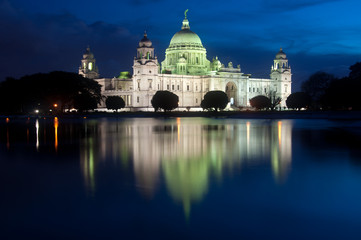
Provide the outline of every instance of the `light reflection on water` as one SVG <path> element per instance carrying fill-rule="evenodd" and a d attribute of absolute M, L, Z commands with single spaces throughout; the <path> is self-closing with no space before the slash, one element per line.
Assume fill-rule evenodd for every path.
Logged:
<path fill-rule="evenodd" d="M 160 184 L 160 180 L 164 179 L 165 185 L 173 199 L 183 205 L 185 215 L 189 215 L 192 203 L 201 201 L 207 193 L 211 178 L 221 179 L 225 170 L 238 171 L 243 166 L 248 166 L 264 164 L 271 164 L 275 182 L 280 183 L 285 180 L 290 169 L 292 158 L 292 121 L 287 120 L 279 121 L 222 121 L 206 119 L 184 119 L 178 118 L 165 121 L 154 119 L 137 119 L 122 121 L 101 121 L 97 127 L 98 141 L 92 136 L 85 137 L 81 145 L 81 151 L 80 160 L 85 183 L 89 192 L 94 193 L 96 189 L 95 173 L 98 163 L 104 161 L 111 162 L 124 161 L 132 161 L 133 169 L 137 186 L 142 195 L 148 198 L 152 198 Z M 84 129 L 86 135 L 87 128 Z"/>
<path fill-rule="evenodd" d="M 94 119 L 37 118 L 25 119 L 0 119 L 0 191 L 4 197 L 0 199 L 0 211 L 5 212 L 6 222 L 0 222 L 0 232 L 16 233 L 22 238 L 38 233 L 39 225 L 48 227 L 50 234 L 66 238 L 73 235 L 74 231 L 85 238 L 121 237 L 124 232 L 143 240 L 151 233 L 164 239 L 175 239 L 173 232 L 182 233 L 177 239 L 199 239 L 199 236 L 221 239 L 231 233 L 235 238 L 256 239 L 305 239 L 312 233 L 319 239 L 340 239 L 346 234 L 345 239 L 351 239 L 361 235 L 361 216 L 359 187 L 361 182 L 361 153 L 359 148 L 361 123 L 357 121 L 336 122 L 321 120 L 251 120 L 192 118 L 156 119 L 148 118 L 118 119 L 114 118 Z M 27 223 L 27 232 L 15 231 L 23 222 Z M 305 232 L 298 231 L 301 224 Z"/>

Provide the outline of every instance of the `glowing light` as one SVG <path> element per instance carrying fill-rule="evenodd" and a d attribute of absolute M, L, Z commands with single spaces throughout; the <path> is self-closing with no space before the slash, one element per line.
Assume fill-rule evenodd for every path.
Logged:
<path fill-rule="evenodd" d="M 56 108 L 58 107 L 58 104 L 57 105 L 56 103 L 52 105 Z"/>
<path fill-rule="evenodd" d="M 91 62 L 89 62 L 88 67 L 88 68 L 91 72 L 93 68 L 93 63 Z"/>
<path fill-rule="evenodd" d="M 10 121 L 10 119 L 8 118 L 6 118 L 6 123 L 9 123 Z"/>
<path fill-rule="evenodd" d="M 35 128 L 36 126 L 36 148 L 38 151 L 39 147 L 39 121 L 40 120 L 36 119 Z"/>
<path fill-rule="evenodd" d="M 280 120 L 278 123 L 278 134 L 279 146 L 281 146 L 281 142 L 282 130 L 282 123 Z"/>
<path fill-rule="evenodd" d="M 55 142 L 54 144 L 56 152 L 58 149 L 58 127 L 59 123 L 58 122 L 58 118 L 56 117 L 55 116 L 54 121 L 55 137 Z"/>
<path fill-rule="evenodd" d="M 39 113 L 39 110 L 37 109 L 36 108 L 35 113 Z"/>
<path fill-rule="evenodd" d="M 83 117 L 83 119 L 86 119 L 88 117 Z"/>

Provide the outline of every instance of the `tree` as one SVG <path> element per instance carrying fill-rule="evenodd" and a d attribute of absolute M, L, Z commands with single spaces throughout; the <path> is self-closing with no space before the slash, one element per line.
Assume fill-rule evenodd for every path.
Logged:
<path fill-rule="evenodd" d="M 101 86 L 94 80 L 85 78 L 79 74 L 67 72 L 56 71 L 44 74 L 42 73 L 24 76 L 19 79 L 13 79 L 9 78 L 0 84 L 0 111 L 4 113 L 28 113 L 33 112 L 35 108 L 47 112 L 56 103 L 61 110 L 74 107 L 74 99 L 79 98 L 77 104 L 81 103 L 80 98 L 87 98 L 99 104 L 102 98 L 101 93 Z"/>
<path fill-rule="evenodd" d="M 204 109 L 209 109 L 207 110 L 214 109 L 215 111 L 222 110 L 227 106 L 227 105 L 229 101 L 226 93 L 222 91 L 210 91 L 205 94 L 204 98 L 201 102 L 201 107 Z"/>
<path fill-rule="evenodd" d="M 123 99 L 124 98 L 122 98 L 118 96 L 110 96 L 108 97 L 107 97 L 105 102 L 107 109 L 109 109 L 117 111 L 119 111 L 117 110 L 125 107 L 125 103 Z"/>
<path fill-rule="evenodd" d="M 359 62 L 349 67 L 350 71 L 350 76 L 339 79 L 333 80 L 325 91 L 324 95 L 321 99 L 323 105 L 325 109 L 344 110 L 357 110 L 361 109 L 361 103 L 359 95 L 359 89 L 361 89 L 361 63 Z"/>
<path fill-rule="evenodd" d="M 357 63 L 353 65 L 349 68 L 351 72 L 349 74 L 349 78 L 354 79 L 359 79 L 360 81 L 361 77 L 361 62 L 357 62 Z"/>
<path fill-rule="evenodd" d="M 97 108 L 97 103 L 96 99 L 92 98 L 91 95 L 87 94 L 79 94 L 75 96 L 73 100 L 73 104 L 74 108 L 81 112 L 91 110 L 93 110 Z"/>
<path fill-rule="evenodd" d="M 289 95 L 286 101 L 286 104 L 288 108 L 296 109 L 300 110 L 302 108 L 307 108 L 310 106 L 311 102 L 311 98 L 307 93 L 303 92 L 296 92 Z"/>
<path fill-rule="evenodd" d="M 310 76 L 308 80 L 303 82 L 301 88 L 302 91 L 308 94 L 311 98 L 312 103 L 312 107 L 318 109 L 322 107 L 322 102 L 321 100 L 326 90 L 330 85 L 330 83 L 338 79 L 334 77 L 334 75 L 323 72 L 319 71 L 321 72 L 317 72 Z"/>
<path fill-rule="evenodd" d="M 256 96 L 251 99 L 250 100 L 250 105 L 255 108 L 259 110 L 262 109 L 267 109 L 271 107 L 271 100 L 267 97 L 263 95 L 259 95 L 257 96 Z"/>
<path fill-rule="evenodd" d="M 270 109 L 273 111 L 276 107 L 277 106 L 281 103 L 282 99 L 281 97 L 277 97 L 276 95 L 276 91 L 271 91 L 267 94 L 269 95 L 267 96 L 270 100 Z"/>
<path fill-rule="evenodd" d="M 177 95 L 171 92 L 167 91 L 157 91 L 155 95 L 152 98 L 151 103 L 156 112 L 157 111 L 160 109 L 162 109 L 165 111 L 170 111 L 178 107 L 179 99 Z"/>

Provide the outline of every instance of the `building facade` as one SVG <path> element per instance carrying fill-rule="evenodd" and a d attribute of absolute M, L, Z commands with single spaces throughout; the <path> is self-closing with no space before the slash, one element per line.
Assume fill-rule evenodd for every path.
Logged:
<path fill-rule="evenodd" d="M 146 33 L 139 43 L 133 65 L 133 75 L 123 71 L 118 78 L 99 78 L 99 73 L 96 65 L 94 56 L 89 49 L 84 53 L 79 72 L 83 76 L 94 79 L 102 85 L 102 95 L 107 96 L 121 96 L 130 110 L 153 110 L 151 103 L 152 98 L 158 90 L 168 90 L 179 96 L 179 110 L 190 109 L 195 110 L 200 108 L 200 104 L 204 96 L 208 91 L 219 90 L 226 92 L 230 102 L 227 109 L 236 109 L 249 106 L 249 100 L 258 95 L 265 95 L 272 99 L 281 98 L 280 109 L 286 106 L 285 101 L 291 92 L 292 77 L 291 70 L 287 57 L 282 49 L 277 53 L 272 65 L 269 79 L 257 78 L 252 78 L 250 74 L 242 73 L 240 66 L 234 67 L 231 61 L 225 67 L 216 56 L 210 62 L 207 58 L 207 53 L 198 35 L 190 30 L 189 21 L 186 14 L 182 24 L 181 30 L 173 36 L 168 47 L 165 52 L 165 58 L 160 65 L 154 52 L 154 48 Z M 106 108 L 103 102 L 99 108 Z"/>

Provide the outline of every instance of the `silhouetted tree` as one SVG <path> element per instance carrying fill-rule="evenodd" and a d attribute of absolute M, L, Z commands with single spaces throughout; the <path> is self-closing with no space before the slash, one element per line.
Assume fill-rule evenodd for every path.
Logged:
<path fill-rule="evenodd" d="M 359 94 L 359 90 L 361 87 L 361 82 L 356 79 L 352 79 L 348 77 L 346 77 L 332 82 L 329 87 L 325 92 L 325 94 L 322 99 L 323 104 L 327 109 L 340 110 L 354 110 L 361 109 L 361 103 Z"/>
<path fill-rule="evenodd" d="M 325 92 L 333 81 L 337 80 L 337 79 L 334 75 L 323 72 L 319 71 L 321 72 L 317 72 L 310 76 L 308 80 L 303 82 L 301 88 L 302 91 L 308 94 L 311 98 L 312 103 L 312 107 L 318 109 L 322 107 L 322 103 L 321 99 L 322 99 Z"/>
<path fill-rule="evenodd" d="M 78 110 L 80 112 L 91 110 L 93 110 L 97 108 L 97 101 L 91 95 L 87 94 L 79 94 L 75 96 L 73 100 L 74 101 L 73 104 L 74 108 Z"/>
<path fill-rule="evenodd" d="M 40 110 L 47 111 L 52 107 L 54 103 L 57 103 L 60 109 L 69 108 L 73 108 L 75 98 L 79 95 L 85 95 L 78 98 L 85 98 L 85 96 L 93 100 L 97 103 L 100 103 L 101 97 L 101 87 L 95 80 L 87 79 L 80 75 L 75 73 L 56 71 L 57 72 L 35 74 L 22 77 L 18 80 L 9 78 L 0 84 L 0 111 L 4 113 L 28 113 L 34 111 L 35 108 Z"/>
<path fill-rule="evenodd" d="M 271 107 L 271 100 L 267 97 L 263 95 L 259 95 L 257 96 L 256 96 L 251 99 L 250 100 L 250 105 L 255 108 L 259 110 L 262 109 L 267 109 Z"/>
<path fill-rule="evenodd" d="M 271 91 L 268 93 L 268 97 L 270 100 L 270 108 L 272 111 L 281 103 L 282 99 L 281 97 L 277 97 L 276 95 L 276 91 Z"/>
<path fill-rule="evenodd" d="M 307 93 L 303 92 L 296 92 L 289 95 L 286 101 L 286 104 L 288 108 L 296 109 L 300 110 L 302 108 L 307 108 L 310 106 L 311 102 L 311 98 Z"/>
<path fill-rule="evenodd" d="M 357 63 L 353 65 L 349 68 L 351 72 L 349 74 L 349 78 L 354 79 L 356 79 L 361 80 L 361 62 L 357 62 Z"/>
<path fill-rule="evenodd" d="M 118 96 L 110 96 L 108 97 L 107 97 L 105 102 L 107 109 L 109 109 L 117 111 L 119 111 L 117 110 L 125 107 L 125 103 L 123 99 L 124 98 L 122 98 Z"/>
<path fill-rule="evenodd" d="M 209 110 L 214 109 L 215 111 L 222 110 L 226 107 L 229 101 L 226 93 L 222 91 L 210 91 L 205 94 L 204 98 L 201 102 L 201 106 L 203 109 L 207 109 Z"/>
<path fill-rule="evenodd" d="M 325 93 L 321 100 L 323 105 L 325 109 L 344 110 L 357 110 L 361 109 L 361 103 L 359 95 L 359 89 L 361 89 L 361 63 L 359 62 L 349 67 L 350 71 L 351 69 L 349 76 L 341 79 L 333 80 L 325 91 Z"/>
<path fill-rule="evenodd" d="M 162 109 L 165 111 L 170 111 L 178 107 L 178 105 L 179 99 L 177 95 L 171 92 L 167 91 L 157 91 L 155 95 L 152 98 L 151 103 L 156 112 L 157 111 L 160 109 Z"/>

